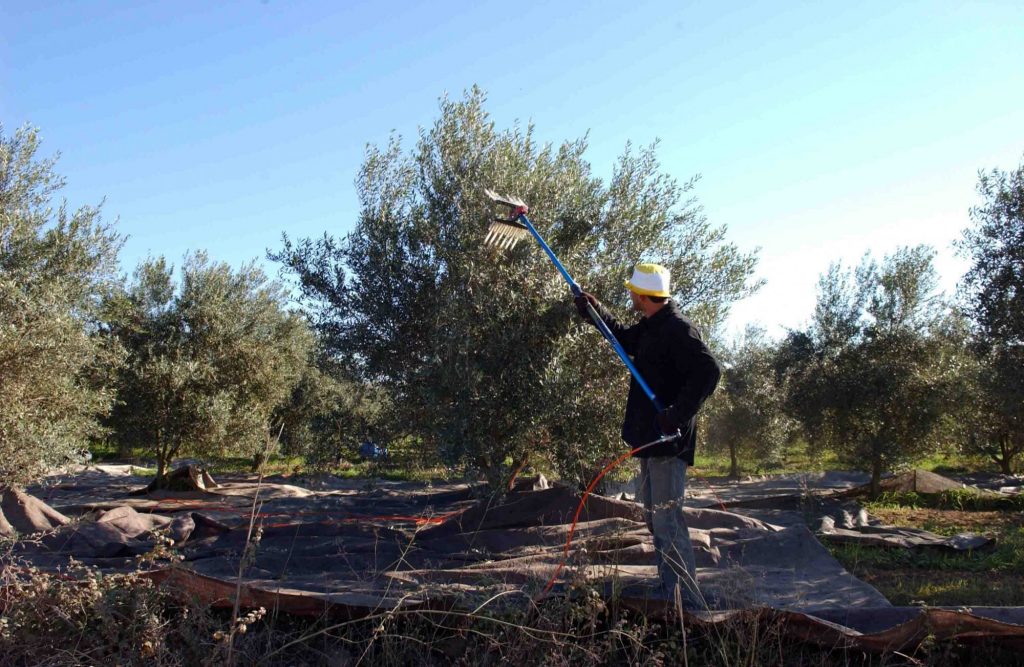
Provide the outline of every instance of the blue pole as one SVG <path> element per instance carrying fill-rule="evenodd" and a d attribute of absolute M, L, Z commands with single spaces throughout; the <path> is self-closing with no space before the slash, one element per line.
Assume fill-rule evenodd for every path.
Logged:
<path fill-rule="evenodd" d="M 588 312 L 596 326 L 602 334 L 611 344 L 638 384 L 654 405 L 659 413 L 664 409 L 660 401 L 640 374 L 619 342 L 592 305 L 588 303 Z M 554 253 L 535 228 L 524 213 L 520 212 L 517 219 L 524 224 L 546 253 L 568 284 L 574 296 L 578 296 L 582 293 L 582 289 L 573 279 Z"/>

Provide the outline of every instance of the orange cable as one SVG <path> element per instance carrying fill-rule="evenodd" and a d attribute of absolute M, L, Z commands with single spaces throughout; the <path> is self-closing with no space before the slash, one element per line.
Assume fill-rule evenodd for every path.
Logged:
<path fill-rule="evenodd" d="M 540 597 L 544 596 L 552 589 L 557 578 L 567 561 L 570 547 L 578 520 L 588 497 L 605 474 L 625 460 L 642 450 L 658 442 L 657 441 L 633 449 L 622 455 L 604 467 L 590 483 L 586 489 L 576 510 L 563 551 L 563 556 L 556 570 L 541 593 Z"/>
<path fill-rule="evenodd" d="M 568 558 L 570 547 L 579 518 L 587 499 L 600 480 L 612 469 L 637 453 L 651 446 L 662 443 L 665 439 L 660 439 L 635 448 L 620 456 L 602 469 L 590 483 L 586 489 L 577 508 L 569 530 L 561 561 L 537 599 L 543 598 L 553 587 Z M 713 493 L 724 511 L 725 507 L 712 488 Z"/>

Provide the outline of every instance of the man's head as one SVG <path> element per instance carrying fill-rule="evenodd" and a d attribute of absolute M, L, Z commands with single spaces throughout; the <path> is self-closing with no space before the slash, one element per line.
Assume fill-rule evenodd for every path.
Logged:
<path fill-rule="evenodd" d="M 624 283 L 628 289 L 635 310 L 649 316 L 661 309 L 671 294 L 670 289 L 670 274 L 667 268 L 660 265 L 651 263 L 642 263 L 635 266 L 632 277 Z"/>

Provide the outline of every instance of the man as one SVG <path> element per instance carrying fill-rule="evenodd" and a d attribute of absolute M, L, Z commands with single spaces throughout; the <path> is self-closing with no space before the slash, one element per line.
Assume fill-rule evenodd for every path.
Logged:
<path fill-rule="evenodd" d="M 587 304 L 592 305 L 633 361 L 640 375 L 665 407 L 659 413 L 635 379 L 631 379 L 622 431 L 623 440 L 632 448 L 657 440 L 663 435 L 680 434 L 677 439 L 647 448 L 636 455 L 641 464 L 640 494 L 648 527 L 654 537 L 659 573 L 665 594 L 674 600 L 677 588 L 685 606 L 691 609 L 706 607 L 697 585 L 694 555 L 681 505 L 684 496 L 686 468 L 694 463 L 697 412 L 716 387 L 721 374 L 719 364 L 705 345 L 697 329 L 670 298 L 670 275 L 667 269 L 657 264 L 643 263 L 636 266 L 630 280 L 625 282 L 635 310 L 643 314 L 640 322 L 630 327 L 621 324 L 590 294 L 584 292 L 574 300 L 581 316 L 590 321 Z"/>

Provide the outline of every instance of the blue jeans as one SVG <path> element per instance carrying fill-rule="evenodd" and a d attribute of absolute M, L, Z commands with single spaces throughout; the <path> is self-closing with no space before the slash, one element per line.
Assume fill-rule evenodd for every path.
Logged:
<path fill-rule="evenodd" d="M 682 508 L 685 491 L 686 462 L 676 457 L 641 458 L 640 497 L 645 509 L 645 520 L 654 540 L 659 575 L 664 591 L 674 601 L 675 589 L 679 585 L 684 607 L 691 609 L 704 608 L 697 583 L 695 560 L 691 541 Z"/>

